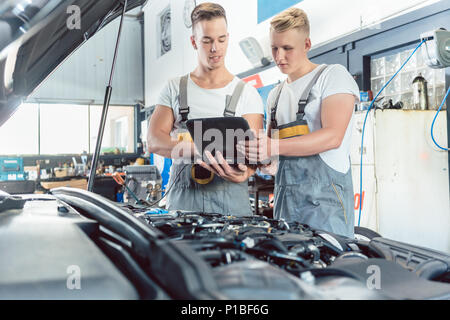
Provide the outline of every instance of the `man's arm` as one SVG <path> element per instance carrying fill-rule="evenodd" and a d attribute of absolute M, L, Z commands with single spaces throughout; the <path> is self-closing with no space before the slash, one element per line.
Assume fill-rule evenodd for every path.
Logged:
<path fill-rule="evenodd" d="M 244 117 L 242 118 L 246 119 L 249 125 L 250 129 L 252 129 L 256 132 L 261 132 L 259 131 L 263 129 L 263 123 L 264 119 L 262 114 L 247 114 L 242 116 Z M 256 167 L 252 166 L 247 166 L 247 179 L 252 176 L 255 172 L 256 171 Z"/>
<path fill-rule="evenodd" d="M 324 99 L 322 103 L 321 120 L 322 124 L 322 128 L 306 135 L 289 139 L 283 139 L 279 141 L 279 154 L 286 156 L 308 156 L 318 154 L 329 150 L 338 148 L 341 144 L 344 137 L 354 109 L 355 97 L 350 94 L 334 94 Z"/>
<path fill-rule="evenodd" d="M 170 134 L 173 128 L 174 120 L 173 112 L 171 108 L 166 106 L 157 105 L 149 123 L 147 142 L 149 152 L 158 154 L 167 158 L 171 158 L 190 157 L 190 152 L 194 152 L 194 147 L 192 142 L 184 141 L 180 142 L 173 139 Z"/>
<path fill-rule="evenodd" d="M 245 150 L 250 161 L 264 161 L 265 159 L 279 155 L 290 156 L 308 156 L 318 154 L 329 150 L 338 148 L 341 144 L 352 115 L 355 101 L 355 97 L 350 94 L 334 94 L 324 99 L 322 103 L 321 120 L 322 124 L 322 128 L 318 130 L 302 136 L 285 139 L 272 139 L 266 135 L 258 135 L 256 141 L 248 141 L 245 147 L 242 143 L 240 149 L 241 153 Z"/>

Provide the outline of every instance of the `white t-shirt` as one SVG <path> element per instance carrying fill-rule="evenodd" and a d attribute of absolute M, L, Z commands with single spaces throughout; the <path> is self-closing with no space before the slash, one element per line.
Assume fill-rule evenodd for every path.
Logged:
<path fill-rule="evenodd" d="M 355 81 L 345 67 L 339 64 L 330 65 L 324 70 L 311 90 L 308 104 L 305 109 L 305 116 L 310 132 L 316 131 L 322 128 L 321 121 L 321 103 L 323 99 L 334 94 L 345 93 L 354 95 L 356 99 L 355 103 L 359 102 L 359 89 Z M 298 110 L 298 101 L 306 86 L 312 79 L 320 67 L 316 67 L 314 70 L 291 83 L 286 82 L 282 90 L 278 103 L 277 114 L 276 118 L 279 126 L 296 120 L 296 114 Z M 349 159 L 350 149 L 350 141 L 353 124 L 353 116 L 348 126 L 342 142 L 339 148 L 326 151 L 319 154 L 324 162 L 338 172 L 346 173 L 350 167 Z M 267 105 L 269 109 L 272 104 L 276 94 L 276 87 L 269 93 Z M 270 110 L 267 110 L 267 124 L 270 124 Z"/>
<path fill-rule="evenodd" d="M 205 89 L 200 87 L 194 82 L 193 82 L 189 74 L 187 85 L 187 103 L 190 109 L 188 119 L 214 117 L 218 117 L 222 116 L 225 109 L 227 95 L 232 95 L 234 90 L 240 79 L 236 77 L 225 87 L 213 89 Z M 264 114 L 264 109 L 261 97 L 257 91 L 253 86 L 246 84 L 243 89 L 239 100 L 236 107 L 235 116 L 241 116 L 247 114 Z M 161 92 L 157 104 L 170 107 L 172 108 L 175 121 L 174 128 L 180 128 L 181 115 L 179 113 L 180 104 L 178 99 L 179 93 L 180 77 L 176 77 L 168 81 L 168 82 Z"/>

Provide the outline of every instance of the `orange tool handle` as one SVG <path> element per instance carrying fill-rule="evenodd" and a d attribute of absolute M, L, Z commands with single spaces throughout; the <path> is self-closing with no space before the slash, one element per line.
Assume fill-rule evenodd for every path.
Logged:
<path fill-rule="evenodd" d="M 124 185 L 125 183 L 125 182 L 119 172 L 114 172 L 112 175 L 113 179 L 120 185 Z"/>

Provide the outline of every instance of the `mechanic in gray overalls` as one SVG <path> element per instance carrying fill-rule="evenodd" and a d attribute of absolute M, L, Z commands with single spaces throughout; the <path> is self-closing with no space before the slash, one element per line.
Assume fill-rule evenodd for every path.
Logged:
<path fill-rule="evenodd" d="M 226 68 L 224 62 L 228 41 L 227 25 L 225 12 L 221 6 L 213 3 L 202 3 L 194 9 L 191 15 L 193 32 L 191 42 L 198 55 L 198 65 L 194 71 L 186 75 L 169 80 L 161 93 L 155 110 L 149 123 L 148 140 L 149 151 L 173 159 L 168 188 L 167 208 L 171 210 L 183 210 L 213 213 L 231 214 L 237 216 L 252 215 L 250 204 L 247 179 L 255 170 L 242 164 L 237 167 L 229 166 L 219 154 L 214 158 L 208 153 L 208 164 L 204 162 L 192 164 L 195 148 L 185 124 L 188 119 L 226 116 L 242 116 L 247 120 L 251 128 L 258 130 L 263 127 L 263 106 L 261 98 L 255 88 L 231 74 Z"/>
<path fill-rule="evenodd" d="M 315 228 L 350 237 L 354 237 L 354 197 L 349 154 L 354 106 L 358 100 L 359 90 L 353 78 L 342 65 L 316 65 L 307 58 L 307 53 L 311 46 L 308 18 L 302 9 L 289 8 L 272 19 L 270 32 L 273 57 L 281 72 L 287 75 L 287 79 L 272 90 L 268 98 L 268 135 L 259 135 L 257 139 L 247 145 L 247 153 L 250 161 L 262 161 L 269 157 L 276 160 L 272 161 L 271 168 L 278 162 L 275 180 L 275 190 L 274 217 L 303 223 Z"/>

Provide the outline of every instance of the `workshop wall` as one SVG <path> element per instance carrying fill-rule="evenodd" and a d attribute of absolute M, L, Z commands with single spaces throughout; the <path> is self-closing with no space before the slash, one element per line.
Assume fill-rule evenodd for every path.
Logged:
<path fill-rule="evenodd" d="M 430 132 L 431 121 L 435 114 L 433 110 L 422 111 L 418 110 L 379 110 L 369 116 L 365 132 L 363 162 L 363 211 L 361 217 L 361 225 L 377 231 L 385 237 L 443 251 L 450 252 L 450 244 L 449 157 L 447 152 L 439 151 L 431 141 Z M 361 90 L 371 90 L 371 74 L 377 70 L 371 70 L 371 59 L 378 59 L 395 55 L 403 56 L 419 44 L 421 33 L 441 27 L 450 30 L 450 1 L 441 1 L 434 4 L 382 22 L 377 29 L 364 29 L 316 47 L 308 53 L 310 58 L 314 63 L 339 63 L 347 67 L 351 74 L 355 76 Z M 355 113 L 355 128 L 352 139 L 351 156 L 355 197 L 355 222 L 358 223 L 359 205 L 359 181 L 361 133 L 365 112 L 360 111 Z M 244 79 L 259 82 L 261 86 L 268 86 L 286 76 L 280 74 L 273 62 L 269 67 L 255 69 L 238 75 Z M 442 144 L 450 145 L 449 122 L 449 113 L 444 111 L 439 114 L 434 131 L 435 138 Z M 428 79 L 430 92 L 437 92 L 436 88 L 447 88 L 450 83 L 450 69 L 432 71 L 435 75 L 439 74 L 439 82 Z M 386 90 L 386 96 L 394 99 L 400 93 L 406 109 L 411 108 L 404 96 L 405 92 L 397 92 L 392 83 Z M 430 108 L 436 108 L 436 101 L 443 99 L 443 89 L 430 102 Z M 412 58 L 405 70 L 409 71 L 414 70 L 415 65 Z M 407 71 L 399 75 L 394 83 L 402 80 Z M 395 95 L 388 96 L 389 91 L 395 91 Z M 415 58 L 420 59 L 418 51 Z M 432 69 L 426 68 L 426 74 Z M 446 106 L 450 105 L 449 97 Z M 400 62 L 395 68 L 400 67 Z"/>
<path fill-rule="evenodd" d="M 165 83 L 169 79 L 187 72 L 195 66 L 196 60 L 195 53 L 189 42 L 189 36 L 192 34 L 190 28 L 186 28 L 183 22 L 183 1 L 176 1 L 162 0 L 160 1 L 150 1 L 144 8 L 144 37 L 145 59 L 145 104 L 148 106 L 155 104 L 159 94 Z M 160 22 L 161 24 L 160 14 L 169 7 L 170 9 L 170 38 L 171 48 L 165 54 L 160 56 Z"/>
<path fill-rule="evenodd" d="M 363 188 L 366 204 L 360 224 L 376 230 L 386 237 L 450 252 L 449 209 L 449 195 L 448 154 L 434 151 L 429 143 L 429 123 L 424 120 L 432 111 L 416 116 L 417 111 L 398 112 L 399 117 L 418 117 L 403 131 L 390 116 L 395 112 L 377 113 L 378 120 L 384 122 L 376 128 L 373 116 L 372 124 L 366 127 L 365 147 L 372 152 L 372 161 L 365 166 Z M 361 90 L 370 90 L 370 59 L 392 54 L 397 50 L 407 50 L 418 45 L 420 33 L 442 27 L 450 29 L 448 17 L 449 1 L 352 1 L 320 1 L 320 8 L 317 1 L 305 0 L 296 5 L 308 13 L 312 26 L 311 35 L 313 46 L 309 56 L 316 63 L 339 63 L 347 67 L 351 74 L 355 75 Z M 285 78 L 274 65 L 264 68 L 254 68 L 241 51 L 238 42 L 245 37 L 252 36 L 268 46 L 269 19 L 258 24 L 257 1 L 217 1 L 228 11 L 230 42 L 227 58 L 227 65 L 230 71 L 247 80 L 254 76 L 252 84 L 262 88 Z M 173 42 L 172 55 L 164 57 L 163 63 L 159 63 L 158 59 L 146 60 L 146 106 L 154 105 L 158 94 L 167 79 L 191 71 L 196 65 L 195 54 L 189 43 L 190 30 L 184 27 L 181 16 L 173 16 L 173 29 L 181 32 L 176 25 L 183 25 L 185 37 L 180 43 Z M 355 189 L 359 187 L 359 152 L 360 138 L 355 138 L 353 149 L 357 155 L 352 158 Z M 440 116 L 440 126 L 435 133 L 443 143 L 450 138 L 445 134 L 449 115 L 443 112 Z M 404 137 L 411 137 L 413 133 L 420 137 L 420 148 L 414 147 L 408 143 L 402 144 Z M 166 0 L 166 4 L 183 7 L 182 3 Z M 450 82 L 449 69 L 446 73 L 446 88 Z M 397 144 L 391 144 L 389 137 L 397 137 Z M 154 86 L 149 86 L 148 77 L 153 77 Z M 150 37 L 151 27 L 146 32 L 146 39 Z M 362 120 L 363 113 L 359 113 L 357 120 Z M 358 208 L 355 204 L 355 214 L 357 219 Z M 388 152 L 388 157 L 379 160 Z M 398 169 L 393 176 L 392 169 Z M 410 139 L 416 144 L 419 140 Z M 374 155 L 377 150 L 377 162 Z M 164 70 L 170 70 L 170 75 Z"/>
<path fill-rule="evenodd" d="M 144 29 L 145 41 L 145 101 L 146 106 L 154 105 L 163 86 L 168 79 L 192 71 L 196 65 L 196 55 L 190 43 L 191 29 L 185 27 L 183 21 L 184 1 L 178 0 L 162 0 L 158 1 L 150 1 L 144 8 L 145 25 Z M 312 26 L 311 35 L 313 48 L 337 38 L 365 28 L 379 28 L 379 24 L 387 19 L 438 1 L 434 0 L 400 0 L 396 1 L 384 0 L 375 1 L 369 0 L 347 0 L 343 1 L 323 0 L 319 2 L 314 0 L 292 1 L 285 1 L 281 2 L 296 2 L 295 7 L 300 7 L 307 12 Z M 229 25 L 230 41 L 226 61 L 227 66 L 232 73 L 238 74 L 254 68 L 239 47 L 239 41 L 252 35 L 261 43 L 267 56 L 271 56 L 268 36 L 270 17 L 259 23 L 258 21 L 267 17 L 267 12 L 275 13 L 282 8 L 277 1 L 251 0 L 213 0 L 225 8 Z M 170 23 L 171 50 L 159 57 L 160 25 L 160 15 L 169 6 L 171 11 Z M 258 16 L 258 8 L 262 4 L 267 8 Z M 197 1 L 198 4 L 207 1 Z"/>

